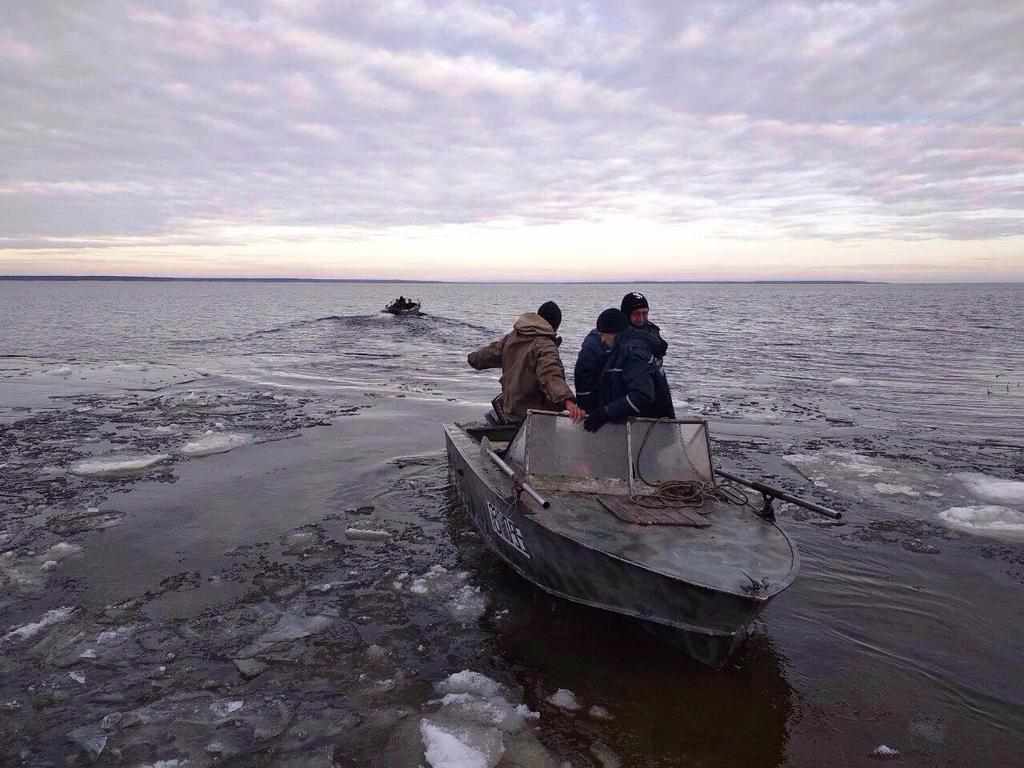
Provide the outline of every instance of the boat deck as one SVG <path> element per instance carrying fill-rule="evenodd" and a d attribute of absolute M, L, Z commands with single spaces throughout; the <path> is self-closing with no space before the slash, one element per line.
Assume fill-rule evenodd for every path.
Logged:
<path fill-rule="evenodd" d="M 702 518 L 709 526 L 704 528 L 670 525 L 640 525 L 619 520 L 592 495 L 547 493 L 552 508 L 537 512 L 534 519 L 549 530 L 579 543 L 672 577 L 724 591 L 749 595 L 770 596 L 784 590 L 795 579 L 797 562 L 796 551 L 789 539 L 777 526 L 756 516 L 751 509 L 714 500 L 705 502 Z"/>

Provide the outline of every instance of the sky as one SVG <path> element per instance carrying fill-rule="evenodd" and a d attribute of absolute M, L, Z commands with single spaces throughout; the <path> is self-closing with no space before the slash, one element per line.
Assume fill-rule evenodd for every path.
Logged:
<path fill-rule="evenodd" d="M 707 0 L 473 3 L 465 0 L 74 2 L 0 3 L 0 274 L 31 274 L 544 280 L 847 279 L 906 281 L 1024 281 L 1024 1 L 898 0 L 882 2 L 731 2 Z"/>

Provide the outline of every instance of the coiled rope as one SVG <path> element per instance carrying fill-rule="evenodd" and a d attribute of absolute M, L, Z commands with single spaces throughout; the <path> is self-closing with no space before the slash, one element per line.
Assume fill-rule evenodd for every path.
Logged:
<path fill-rule="evenodd" d="M 631 494 L 629 498 L 631 504 L 650 509 L 666 509 L 693 508 L 701 515 L 709 515 L 713 508 L 709 505 L 706 510 L 698 509 L 705 506 L 705 502 L 712 499 L 739 506 L 750 506 L 754 508 L 745 492 L 738 486 L 726 480 L 716 485 L 710 482 L 697 480 L 691 481 L 674 481 L 650 482 L 645 479 L 640 468 L 641 459 L 648 440 L 657 422 L 651 422 L 638 451 L 635 467 L 636 476 L 647 486 L 656 490 L 649 494 Z M 689 459 L 684 449 L 683 454 Z"/>

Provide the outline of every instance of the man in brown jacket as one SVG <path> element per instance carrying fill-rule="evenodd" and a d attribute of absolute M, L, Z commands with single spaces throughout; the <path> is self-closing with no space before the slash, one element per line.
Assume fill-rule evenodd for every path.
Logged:
<path fill-rule="evenodd" d="M 528 409 L 568 411 L 574 422 L 580 422 L 586 414 L 577 407 L 574 394 L 567 384 L 563 366 L 558 353 L 556 332 L 561 320 L 561 312 L 557 304 L 548 300 L 534 313 L 525 313 L 515 322 L 512 332 L 500 339 L 469 354 L 467 363 L 476 370 L 502 367 L 501 384 L 502 392 L 495 404 L 499 416 L 510 422 L 523 421 Z"/>

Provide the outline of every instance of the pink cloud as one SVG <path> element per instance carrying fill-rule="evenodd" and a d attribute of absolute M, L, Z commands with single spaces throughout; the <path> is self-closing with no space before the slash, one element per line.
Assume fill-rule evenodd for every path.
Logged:
<path fill-rule="evenodd" d="M 157 39 L 157 45 L 170 52 L 183 57 L 211 61 L 228 53 L 238 53 L 261 57 L 270 56 L 276 49 L 276 45 L 265 27 L 259 23 L 204 14 L 178 18 L 142 7 L 135 7 L 128 12 L 129 18 L 138 23 L 166 33 Z"/>
<path fill-rule="evenodd" d="M 319 91 L 312 81 L 306 76 L 300 73 L 294 72 L 282 77 L 282 87 L 286 100 L 295 108 L 305 108 L 311 105 L 319 99 Z"/>
<path fill-rule="evenodd" d="M 6 59 L 23 65 L 33 64 L 39 61 L 42 57 L 41 53 L 35 48 L 29 44 L 14 38 L 6 34 L 0 33 L 0 59 Z"/>

